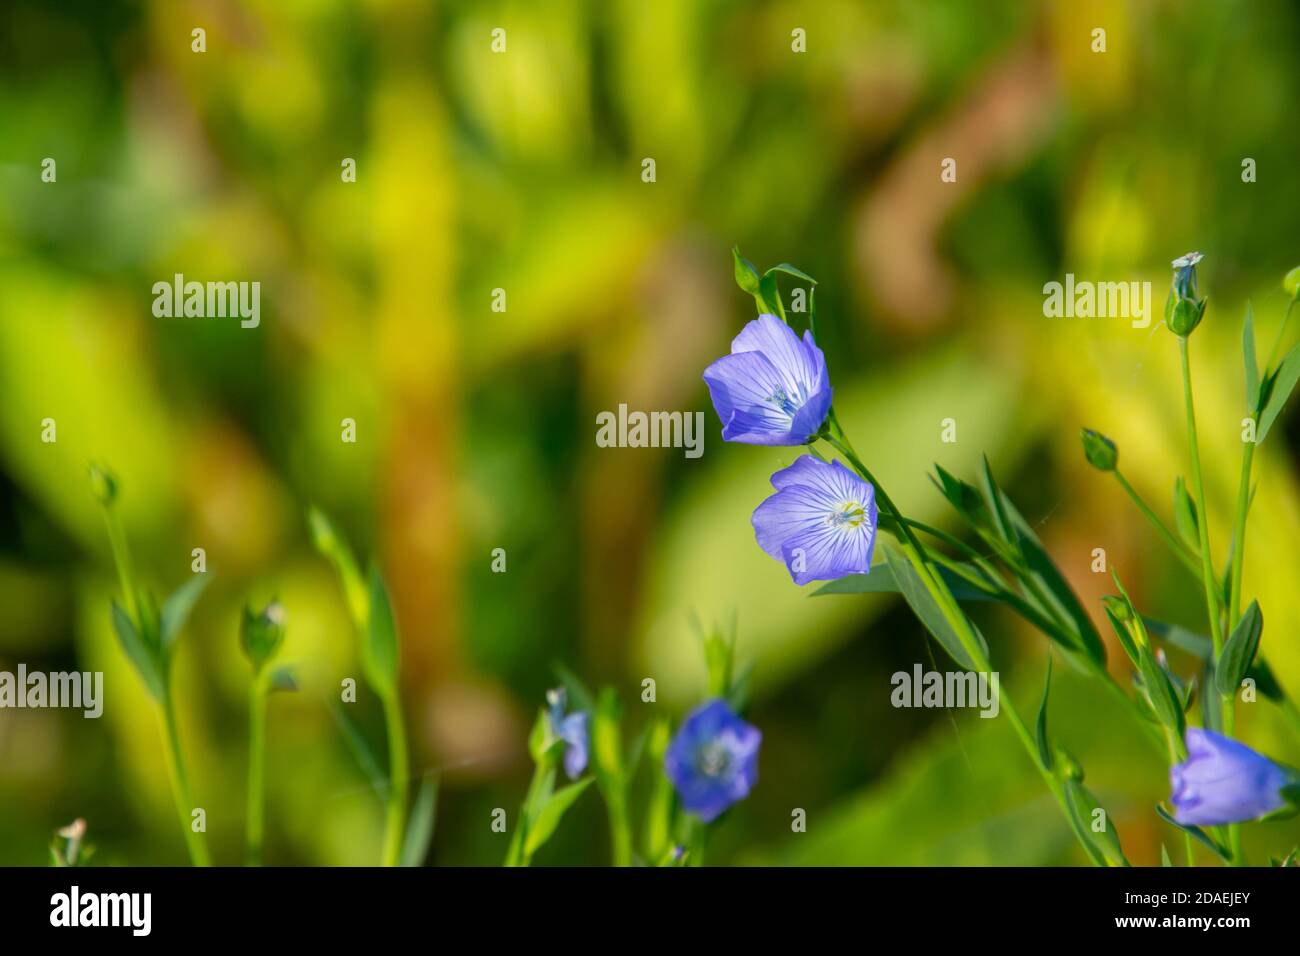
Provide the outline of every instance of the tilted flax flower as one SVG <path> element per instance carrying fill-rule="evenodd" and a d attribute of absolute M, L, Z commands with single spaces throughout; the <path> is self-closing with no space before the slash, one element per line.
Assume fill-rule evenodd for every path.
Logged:
<path fill-rule="evenodd" d="M 1174 270 L 1173 285 L 1175 294 L 1180 298 L 1185 298 L 1195 300 L 1197 296 L 1196 281 L 1196 265 L 1202 260 L 1203 256 L 1200 252 L 1191 252 L 1172 261 L 1171 265 Z"/>
<path fill-rule="evenodd" d="M 834 580 L 852 573 L 869 573 L 876 534 L 878 513 L 873 486 L 836 461 L 828 462 L 803 454 L 792 465 L 773 474 L 770 481 L 778 491 L 760 504 L 751 517 L 758 543 L 771 556 L 784 562 L 796 584 L 802 585 L 815 580 Z"/>
<path fill-rule="evenodd" d="M 746 797 L 757 781 L 757 760 L 762 735 L 758 729 L 736 716 L 724 700 L 714 699 L 702 705 L 689 715 L 670 744 L 664 759 L 665 772 L 675 787 L 683 808 L 706 823 L 711 822 L 734 803 Z"/>
<path fill-rule="evenodd" d="M 1256 819 L 1283 808 L 1289 803 L 1282 789 L 1296 783 L 1295 774 L 1235 740 L 1201 728 L 1187 728 L 1185 738 L 1189 758 L 1170 769 L 1171 801 L 1175 809 L 1175 819 L 1180 823 L 1192 825 L 1217 825 Z"/>
<path fill-rule="evenodd" d="M 588 727 L 588 712 L 580 711 L 566 715 L 566 691 L 562 688 L 557 688 L 547 692 L 550 728 L 553 735 L 565 742 L 566 746 L 563 760 L 565 772 L 570 779 L 576 779 L 584 770 L 588 761 L 589 742 Z"/>
<path fill-rule="evenodd" d="M 768 313 L 748 323 L 732 343 L 731 353 L 712 363 L 703 374 L 716 410 L 723 424 L 723 440 L 761 445 L 796 445 L 806 443 L 819 431 L 829 412 L 832 394 L 825 358 L 808 331 L 801 340 L 783 320 Z"/>

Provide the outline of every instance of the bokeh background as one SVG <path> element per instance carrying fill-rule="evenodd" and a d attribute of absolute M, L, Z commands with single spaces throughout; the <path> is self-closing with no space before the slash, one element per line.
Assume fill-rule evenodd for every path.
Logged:
<path fill-rule="evenodd" d="M 527 728 L 560 663 L 591 683 L 618 686 L 632 727 L 699 701 L 705 674 L 694 622 L 737 621 L 741 657 L 755 664 L 751 718 L 765 733 L 759 787 L 715 829 L 712 863 L 1076 864 L 1084 859 L 1003 719 L 891 708 L 889 674 L 930 659 L 914 618 L 891 596 L 813 598 L 755 546 L 748 516 L 792 451 L 723 445 L 700 374 L 754 311 L 732 282 L 731 245 L 763 267 L 787 260 L 819 278 L 818 319 L 846 429 L 898 502 L 920 519 L 955 527 L 924 472 L 935 462 L 967 478 L 984 453 L 1098 619 L 1107 576 L 1089 573 L 1092 548 L 1103 547 L 1147 613 L 1203 630 L 1199 586 L 1169 559 L 1114 483 L 1085 466 L 1077 442 L 1081 424 L 1112 435 L 1129 478 L 1167 516 L 1174 477 L 1187 471 L 1174 339 L 1120 320 L 1043 318 L 1042 284 L 1053 279 L 1151 280 L 1158 316 L 1174 256 L 1199 248 L 1209 309 L 1192 349 L 1216 553 L 1225 557 L 1244 410 L 1238 340 L 1248 299 L 1267 349 L 1286 303 L 1279 278 L 1300 260 L 1296 229 L 1300 16 L 1294 3 L 587 0 L 429 3 L 412 0 L 8 0 L 0 10 L 0 669 L 103 670 L 107 708 L 98 722 L 67 711 L 0 710 L 0 864 L 44 864 L 53 829 L 85 816 L 98 863 L 183 863 L 150 703 L 110 631 L 113 566 L 85 472 L 91 459 L 114 467 L 137 560 L 159 591 L 183 582 L 196 546 L 216 577 L 194 614 L 175 663 L 181 728 L 217 862 L 241 859 L 247 669 L 236 642 L 239 607 L 279 595 L 291 622 L 281 661 L 296 664 L 303 690 L 271 700 L 268 862 L 359 865 L 378 861 L 382 814 L 325 703 L 360 665 L 337 581 L 310 545 L 303 511 L 318 503 L 387 571 L 398 611 L 414 768 L 443 773 L 432 864 L 497 864 L 507 840 L 488 828 L 492 807 L 515 815 L 528 780 Z M 1056 736 L 1082 760 L 1133 861 L 1153 864 L 1178 839 L 1151 811 L 1167 792 L 1166 769 L 1103 693 L 1058 667 L 1051 713 Z M 1291 415 L 1258 456 L 1245 591 L 1266 610 L 1264 648 L 1283 684 L 1299 694 L 1300 421 Z M 232 319 L 155 319 L 150 286 L 179 272 L 192 279 L 261 281 L 261 328 L 245 331 Z M 619 407 L 708 412 L 705 451 L 597 448 L 595 415 Z M 1047 642 L 1000 609 L 977 610 L 1008 692 L 1031 713 L 1042 685 Z M 605 812 L 593 788 L 536 862 L 599 864 L 609 859 Z M 1300 764 L 1300 743 L 1276 707 L 1242 706 L 1242 738 L 1277 758 Z M 1247 827 L 1247 851 L 1289 850 L 1296 826 Z M 356 719 L 382 742 L 382 716 L 363 686 Z M 942 158 L 957 158 L 957 183 L 939 182 Z M 657 679 L 658 702 L 640 703 L 642 678 Z M 807 809 L 808 833 L 790 833 L 794 807 Z M 207 53 L 190 52 L 192 28 L 207 29 Z M 42 158 L 57 159 L 57 183 L 40 182 Z M 957 419 L 958 442 L 939 441 L 945 417 Z M 356 159 L 357 182 L 341 183 L 342 158 Z M 57 443 L 40 442 L 44 418 L 57 420 Z M 357 420 L 357 443 L 340 442 L 345 417 Z M 507 573 L 490 573 L 496 547 L 507 549 Z M 491 311 L 492 289 L 507 290 L 507 312 Z M 791 52 L 793 29 L 806 30 L 807 53 Z M 1243 158 L 1257 161 L 1257 182 L 1242 182 Z M 490 50 L 495 27 L 506 29 L 507 52 Z"/>

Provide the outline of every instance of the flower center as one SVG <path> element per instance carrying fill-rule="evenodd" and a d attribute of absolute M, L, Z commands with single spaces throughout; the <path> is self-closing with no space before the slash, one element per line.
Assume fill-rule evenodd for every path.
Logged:
<path fill-rule="evenodd" d="M 697 756 L 697 765 L 700 772 L 709 777 L 717 777 L 725 773 L 730 763 L 731 755 L 725 746 L 718 742 L 714 741 L 705 744 L 700 747 Z"/>
<path fill-rule="evenodd" d="M 867 519 L 866 511 L 859 502 L 846 501 L 826 516 L 826 522 L 834 528 L 841 529 L 845 528 L 855 529 L 864 523 Z"/>
<path fill-rule="evenodd" d="M 771 396 L 768 397 L 768 401 L 775 407 L 787 415 L 792 416 L 800 409 L 800 404 L 791 398 L 783 387 L 778 386 Z"/>

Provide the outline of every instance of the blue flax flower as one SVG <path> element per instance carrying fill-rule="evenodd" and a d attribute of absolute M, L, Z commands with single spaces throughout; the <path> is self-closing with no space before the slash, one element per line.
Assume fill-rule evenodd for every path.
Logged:
<path fill-rule="evenodd" d="M 1185 299 L 1196 300 L 1197 296 L 1196 279 L 1196 265 L 1202 260 L 1203 256 L 1200 252 L 1191 252 L 1174 260 L 1171 264 L 1174 271 L 1173 283 L 1175 294 L 1180 298 Z"/>
<path fill-rule="evenodd" d="M 1177 822 L 1190 825 L 1217 825 L 1256 819 L 1286 806 L 1288 802 L 1281 789 L 1296 781 L 1292 773 L 1241 743 L 1211 731 L 1199 728 L 1187 728 L 1185 738 L 1189 758 L 1170 769 L 1171 797 Z"/>
<path fill-rule="evenodd" d="M 751 517 L 758 542 L 763 550 L 786 565 L 795 583 L 801 585 L 816 580 L 835 580 L 852 573 L 869 573 L 878 517 L 873 487 L 837 461 L 829 462 L 804 454 L 792 465 L 773 474 L 770 481 L 778 491 L 760 504 Z"/>
<path fill-rule="evenodd" d="M 547 692 L 550 728 L 553 735 L 566 743 L 563 761 L 565 771 L 570 779 L 576 779 L 584 770 L 588 761 L 589 742 L 588 729 L 588 714 L 583 710 L 566 715 L 566 693 L 564 688 L 557 688 Z"/>
<path fill-rule="evenodd" d="M 714 698 L 688 715 L 665 754 L 665 772 L 674 785 L 684 809 L 706 823 L 711 822 L 734 803 L 746 797 L 757 781 L 757 759 L 762 735 L 758 729 L 736 716 L 725 701 Z"/>
<path fill-rule="evenodd" d="M 731 353 L 710 364 L 703 376 L 722 424 L 724 440 L 761 445 L 802 445 L 815 436 L 829 413 L 832 397 L 825 357 L 808 331 L 801 340 L 782 319 L 765 313 L 749 323 L 733 341 Z"/>

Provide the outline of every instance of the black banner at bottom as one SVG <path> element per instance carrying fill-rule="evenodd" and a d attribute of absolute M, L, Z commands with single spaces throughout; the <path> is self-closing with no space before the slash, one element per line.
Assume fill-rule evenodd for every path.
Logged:
<path fill-rule="evenodd" d="M 435 944 L 477 936 L 495 941 L 515 935 L 532 940 L 553 929 L 568 938 L 586 937 L 606 925 L 623 931 L 675 926 L 674 936 L 719 937 L 734 942 L 798 923 L 821 934 L 839 927 L 855 932 L 913 933 L 923 926 L 927 942 L 948 937 L 970 940 L 973 926 L 986 938 L 1031 931 L 1065 939 L 1134 935 L 1183 940 L 1191 934 L 1227 941 L 1258 932 L 1272 938 L 1293 928 L 1299 886 L 1294 869 L 629 869 L 166 869 L 51 869 L 0 869 L 0 931 L 8 944 L 38 937 L 78 941 L 153 939 L 174 942 L 338 943 L 381 939 L 394 934 Z"/>

